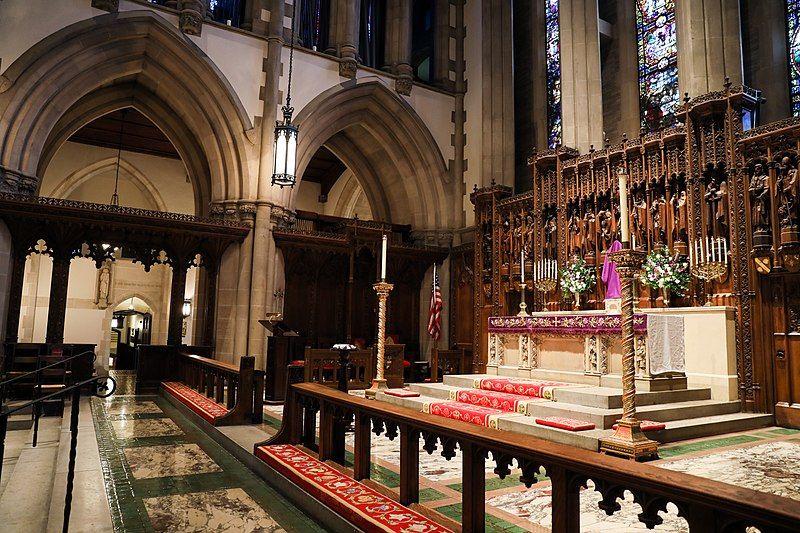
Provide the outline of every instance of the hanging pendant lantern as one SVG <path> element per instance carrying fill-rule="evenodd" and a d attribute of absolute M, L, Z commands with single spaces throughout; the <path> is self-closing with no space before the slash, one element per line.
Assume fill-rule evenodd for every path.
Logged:
<path fill-rule="evenodd" d="M 292 27 L 290 49 L 286 105 L 283 106 L 283 122 L 277 121 L 275 129 L 274 162 L 274 170 L 271 184 L 281 187 L 294 187 L 296 180 L 296 162 L 298 127 L 291 122 L 294 109 L 291 105 L 291 91 L 293 60 L 293 56 L 295 37 L 296 6 L 298 1 L 294 0 L 292 11 Z"/>

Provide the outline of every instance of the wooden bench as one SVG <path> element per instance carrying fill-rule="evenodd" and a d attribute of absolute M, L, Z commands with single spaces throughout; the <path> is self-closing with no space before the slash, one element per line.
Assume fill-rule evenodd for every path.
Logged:
<path fill-rule="evenodd" d="M 256 456 L 282 475 L 353 524 L 365 531 L 383 531 L 390 532 L 411 531 L 427 533 L 452 531 L 426 517 L 344 474 L 335 468 L 319 460 L 302 449 L 291 445 L 256 445 L 254 452 Z"/>
<path fill-rule="evenodd" d="M 179 381 L 166 381 L 161 383 L 161 390 L 175 398 L 210 423 L 217 426 L 260 423 L 263 417 L 264 372 L 254 368 L 255 358 L 251 356 L 242 357 L 238 366 L 193 354 L 179 353 L 177 360 Z"/>
<path fill-rule="evenodd" d="M 315 349 L 306 347 L 304 357 L 304 382 L 317 383 L 335 388 L 338 384 L 339 360 L 339 352 L 328 349 Z M 349 356 L 348 379 L 348 390 L 361 390 L 371 387 L 377 364 L 377 357 L 374 348 L 351 351 Z M 386 344 L 385 349 L 385 378 L 390 388 L 398 388 L 404 385 L 404 360 L 405 344 Z"/>

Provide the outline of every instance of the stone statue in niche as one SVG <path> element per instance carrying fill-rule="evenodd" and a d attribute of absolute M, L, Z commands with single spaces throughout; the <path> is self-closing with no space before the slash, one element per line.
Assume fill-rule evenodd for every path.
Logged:
<path fill-rule="evenodd" d="M 779 205 L 778 210 L 778 215 L 781 232 L 781 243 L 793 243 L 798 241 L 798 208 L 797 204 L 798 188 L 797 170 L 789 157 L 783 157 L 779 169 L 776 185 Z"/>
<path fill-rule="evenodd" d="M 109 299 L 111 279 L 111 268 L 107 261 L 98 271 L 97 280 L 97 286 L 95 304 L 101 309 L 106 309 L 109 305 Z"/>
<path fill-rule="evenodd" d="M 770 186 L 770 178 L 766 173 L 763 163 L 756 163 L 753 168 L 753 173 L 750 182 L 749 193 L 751 201 L 751 215 L 752 227 L 754 231 L 753 243 L 755 247 L 769 247 L 771 244 L 771 232 L 770 215 L 771 209 Z"/>
<path fill-rule="evenodd" d="M 638 245 L 646 246 L 646 233 L 647 203 L 643 186 L 634 188 L 633 197 L 632 223 L 633 229 L 633 234 Z"/>

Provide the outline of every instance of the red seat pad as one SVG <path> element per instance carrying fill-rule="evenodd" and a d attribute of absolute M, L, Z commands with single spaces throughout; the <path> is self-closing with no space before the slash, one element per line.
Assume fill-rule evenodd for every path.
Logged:
<path fill-rule="evenodd" d="M 640 420 L 640 427 L 642 431 L 653 431 L 662 430 L 666 428 L 666 424 L 654 421 L 646 420 Z M 619 424 L 613 424 L 612 429 L 616 430 Z"/>
<path fill-rule="evenodd" d="M 420 393 L 413 391 L 405 389 L 399 388 L 392 389 L 387 389 L 383 392 L 388 395 L 393 396 L 404 398 L 411 397 L 419 397 Z"/>
<path fill-rule="evenodd" d="M 525 402 L 531 401 L 531 397 L 488 390 L 475 389 L 450 390 L 450 399 L 460 402 L 478 406 L 491 408 L 509 412 L 519 412 L 524 414 L 525 410 Z"/>
<path fill-rule="evenodd" d="M 216 419 L 228 413 L 229 409 L 180 382 L 161 382 L 164 389 L 188 407 L 194 412 L 210 423 L 214 423 Z"/>
<path fill-rule="evenodd" d="M 504 378 L 480 378 L 475 380 L 475 386 L 480 389 L 539 398 L 552 399 L 552 388 L 557 387 L 569 387 L 574 385 L 567 383 L 552 381 L 545 381 L 523 380 Z"/>
<path fill-rule="evenodd" d="M 552 417 L 536 418 L 535 421 L 538 424 L 571 431 L 580 431 L 594 429 L 596 424 L 585 421 L 563 417 L 551 416 Z"/>
<path fill-rule="evenodd" d="M 366 531 L 407 532 L 431 533 L 452 531 L 358 482 L 291 445 L 259 446 L 256 450 L 256 456 L 356 526 Z"/>
<path fill-rule="evenodd" d="M 432 402 L 423 404 L 423 412 L 435 415 L 471 423 L 474 424 L 496 428 L 497 415 L 505 414 L 505 412 L 498 409 L 484 407 L 451 401 L 444 401 L 440 402 Z"/>

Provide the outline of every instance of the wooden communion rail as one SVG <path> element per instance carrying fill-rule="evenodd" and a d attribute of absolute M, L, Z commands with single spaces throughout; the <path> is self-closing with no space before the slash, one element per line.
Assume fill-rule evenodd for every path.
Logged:
<path fill-rule="evenodd" d="M 255 445 L 299 444 L 318 452 L 320 460 L 344 464 L 345 428 L 352 423 L 355 433 L 353 478 L 360 481 L 370 477 L 370 433 L 400 439 L 400 474 L 399 503 L 408 506 L 419 502 L 419 438 L 424 441 L 423 449 L 430 454 L 441 447 L 441 454 L 447 461 L 455 457 L 456 446 L 462 451 L 463 531 L 478 532 L 485 530 L 485 459 L 491 456 L 496 465 L 494 472 L 502 478 L 510 475 L 513 461 L 521 470 L 520 483 L 530 488 L 543 468 L 552 485 L 552 527 L 555 532 L 577 533 L 580 529 L 579 493 L 590 479 L 602 496 L 599 507 L 610 515 L 620 509 L 619 499 L 628 490 L 642 509 L 639 519 L 651 528 L 663 521 L 659 515 L 669 502 L 675 504 L 693 532 L 743 532 L 748 527 L 757 527 L 762 533 L 797 531 L 800 524 L 800 504 L 792 500 L 649 465 L 632 462 L 527 436 L 499 431 L 439 417 L 381 402 L 358 398 L 328 387 L 311 383 L 297 383 L 303 378 L 290 370 L 288 389 L 282 428 L 272 439 Z M 315 445 L 316 413 L 320 413 L 319 445 Z"/>

